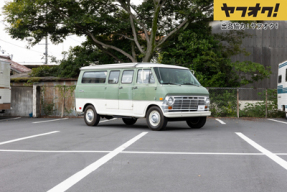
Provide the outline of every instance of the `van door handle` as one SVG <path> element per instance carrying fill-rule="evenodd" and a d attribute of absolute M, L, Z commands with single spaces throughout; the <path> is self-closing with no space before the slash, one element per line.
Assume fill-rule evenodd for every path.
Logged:
<path fill-rule="evenodd" d="M 84 92 L 84 90 L 79 90 L 79 92 Z"/>
<path fill-rule="evenodd" d="M 138 89 L 137 85 L 136 87 L 133 87 L 133 89 Z"/>
<path fill-rule="evenodd" d="M 123 89 L 122 85 L 120 88 L 119 86 L 119 89 Z"/>

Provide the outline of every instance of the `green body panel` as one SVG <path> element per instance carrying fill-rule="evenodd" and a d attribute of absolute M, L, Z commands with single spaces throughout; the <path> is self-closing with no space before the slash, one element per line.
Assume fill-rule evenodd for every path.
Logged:
<path fill-rule="evenodd" d="M 207 89 L 203 87 L 199 87 L 191 85 L 180 85 L 182 86 L 176 85 L 159 85 L 157 89 L 156 99 L 159 100 L 157 99 L 161 97 L 163 98 L 167 95 L 188 95 L 205 96 L 209 96 L 209 93 Z"/>
<path fill-rule="evenodd" d="M 131 69 L 134 71 L 133 78 L 133 79 L 132 83 L 129 84 L 121 83 L 122 81 L 123 71 L 126 71 L 124 70 L 121 70 L 120 80 L 119 81 L 119 86 L 118 84 L 119 88 L 118 87 L 119 91 L 119 100 L 132 100 L 132 93 L 133 89 L 132 89 L 134 85 L 135 74 L 135 70 Z M 126 70 L 127 71 L 132 71 L 130 70 Z"/>
<path fill-rule="evenodd" d="M 81 81 L 84 71 L 81 71 L 76 88 L 75 93 L 76 98 L 83 98 L 100 99 L 104 99 L 105 97 L 105 91 L 106 83 L 81 83 Z"/>
<path fill-rule="evenodd" d="M 157 92 L 156 87 L 158 87 L 154 84 L 136 84 L 137 89 L 134 89 L 133 92 L 133 100 L 155 100 L 156 94 L 156 90 Z"/>
<path fill-rule="evenodd" d="M 78 83 L 75 92 L 76 99 L 77 98 L 106 99 L 107 99 L 107 106 L 109 100 L 146 101 L 159 100 L 159 98 L 163 98 L 168 95 L 188 95 L 209 96 L 209 93 L 207 89 L 201 86 L 185 85 L 163 85 L 159 83 L 153 69 L 152 70 L 155 80 L 155 84 L 142 84 L 136 83 L 137 75 L 137 71 L 142 68 L 135 69 L 125 69 L 126 70 L 134 70 L 133 81 L 131 84 L 122 84 L 121 82 L 124 69 L 120 69 L 121 73 L 120 72 L 119 84 L 108 84 L 108 80 L 106 80 L 106 83 L 100 84 L 93 83 L 89 84 L 82 84 L 81 81 L 84 71 L 81 71 L 79 76 Z M 118 108 L 118 104 L 112 103 L 113 106 L 109 106 L 108 108 Z M 111 70 L 104 70 L 108 72 L 107 79 Z M 137 90 L 132 88 L 137 87 Z M 81 89 L 84 92 L 80 92 Z M 127 107 L 130 108 L 130 106 Z"/>
<path fill-rule="evenodd" d="M 133 100 L 144 101 L 148 101 L 155 100 L 157 88 L 158 87 L 158 83 L 156 79 L 156 76 L 153 70 L 151 70 L 155 79 L 155 83 L 146 84 L 136 83 L 137 79 L 137 77 L 136 76 L 134 86 L 138 88 L 137 89 L 133 89 Z M 135 73 L 138 74 L 138 70 L 145 69 L 151 69 L 149 68 L 138 68 Z"/>
<path fill-rule="evenodd" d="M 133 85 L 131 84 L 123 84 L 119 86 L 123 88 L 121 89 L 117 88 L 119 89 L 119 100 L 133 100 L 132 95 L 133 90 L 132 89 Z"/>

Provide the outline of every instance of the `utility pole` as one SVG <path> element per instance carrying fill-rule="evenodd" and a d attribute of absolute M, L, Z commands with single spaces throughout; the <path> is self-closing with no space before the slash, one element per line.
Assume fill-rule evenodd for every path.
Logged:
<path fill-rule="evenodd" d="M 45 44 L 45 65 L 48 65 L 48 32 L 46 33 Z M 47 24 L 47 5 L 46 3 L 45 14 L 45 20 Z"/>
<path fill-rule="evenodd" d="M 48 33 L 45 40 L 45 65 L 49 64 L 48 63 Z"/>

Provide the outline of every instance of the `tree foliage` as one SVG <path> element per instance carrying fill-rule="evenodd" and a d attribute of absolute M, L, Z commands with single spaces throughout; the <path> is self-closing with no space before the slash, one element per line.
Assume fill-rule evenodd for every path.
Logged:
<path fill-rule="evenodd" d="M 139 5 L 132 5 L 130 0 L 31 0 L 18 0 L 7 3 L 4 7 L 4 13 L 7 21 L 10 25 L 7 29 L 12 37 L 18 39 L 24 39 L 27 37 L 32 37 L 32 45 L 36 44 L 48 35 L 53 43 L 57 43 L 61 42 L 69 35 L 73 34 L 86 36 L 104 53 L 116 58 L 115 52 L 120 54 L 130 61 L 135 62 L 139 59 L 146 62 L 150 61 L 152 57 L 161 45 L 179 30 L 185 28 L 191 23 L 208 18 L 212 18 L 212 13 L 213 1 L 211 0 L 145 0 Z M 125 51 L 121 45 L 113 44 L 113 40 L 121 38 L 131 41 L 127 44 L 131 47 Z"/>
<path fill-rule="evenodd" d="M 236 32 L 232 31 L 227 33 L 212 34 L 211 29 L 207 22 L 198 22 L 191 25 L 171 38 L 162 48 L 162 63 L 175 64 L 184 66 L 196 71 L 196 76 L 202 84 L 203 86 L 210 87 L 234 87 L 248 84 L 265 78 L 270 76 L 271 72 L 267 67 L 267 69 L 261 64 L 248 61 L 242 62 L 232 62 L 230 58 L 235 55 L 239 54 L 248 55 L 249 53 L 245 51 L 242 47 L 241 49 L 242 39 L 248 37 L 244 32 Z"/>

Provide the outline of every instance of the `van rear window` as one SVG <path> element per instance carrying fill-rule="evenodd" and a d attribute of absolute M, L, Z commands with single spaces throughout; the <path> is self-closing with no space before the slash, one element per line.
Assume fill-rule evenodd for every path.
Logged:
<path fill-rule="evenodd" d="M 107 74 L 107 71 L 93 71 L 89 72 L 85 72 L 83 75 L 82 79 L 82 83 L 105 83 Z"/>

